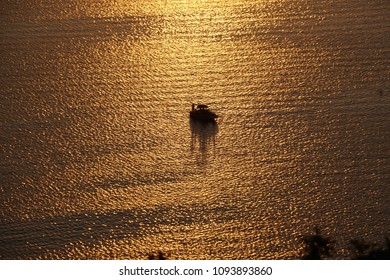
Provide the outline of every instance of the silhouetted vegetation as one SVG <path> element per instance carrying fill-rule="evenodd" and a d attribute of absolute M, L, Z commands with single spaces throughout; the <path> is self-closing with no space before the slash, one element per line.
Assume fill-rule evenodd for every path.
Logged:
<path fill-rule="evenodd" d="M 302 257 L 300 257 L 304 260 L 338 259 L 339 258 L 335 250 L 335 246 L 336 242 L 329 237 L 326 237 L 321 234 L 317 226 L 315 229 L 315 233 L 311 235 L 304 236 L 303 241 L 304 245 Z M 351 248 L 349 250 L 352 254 L 350 259 L 361 260 L 390 260 L 390 240 L 386 236 L 386 241 L 384 246 L 368 243 L 364 240 L 354 239 L 350 241 Z"/>
<path fill-rule="evenodd" d="M 390 242 L 389 238 L 386 237 L 386 243 L 384 247 L 380 247 L 380 246 L 374 244 L 370 244 L 362 240 L 355 239 L 350 241 L 354 251 L 354 255 L 353 259 L 362 260 L 390 260 Z"/>
<path fill-rule="evenodd" d="M 168 259 L 166 255 L 167 254 L 162 253 L 164 252 L 158 251 L 156 254 L 152 253 L 151 252 L 148 256 L 148 260 L 166 260 Z"/>
<path fill-rule="evenodd" d="M 302 259 L 307 260 L 319 260 L 332 257 L 335 242 L 333 241 L 329 238 L 325 237 L 320 234 L 320 230 L 316 227 L 315 230 L 315 234 L 306 236 L 302 239 L 305 245 L 304 250 L 304 254 L 302 258 Z"/>

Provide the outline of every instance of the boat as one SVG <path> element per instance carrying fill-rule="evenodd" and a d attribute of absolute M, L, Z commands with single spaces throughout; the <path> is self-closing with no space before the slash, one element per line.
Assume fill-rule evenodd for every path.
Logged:
<path fill-rule="evenodd" d="M 205 122 L 215 122 L 216 118 L 218 118 L 218 115 L 211 111 L 208 107 L 208 105 L 200 104 L 197 105 L 193 104 L 192 105 L 192 109 L 190 112 L 190 117 L 191 119 L 200 121 Z"/>

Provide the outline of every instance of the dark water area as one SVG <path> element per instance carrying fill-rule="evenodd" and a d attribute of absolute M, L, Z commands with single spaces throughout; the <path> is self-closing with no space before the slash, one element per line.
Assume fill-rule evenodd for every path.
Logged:
<path fill-rule="evenodd" d="M 297 259 L 305 248 L 301 238 L 318 226 L 323 234 L 334 239 L 338 258 L 348 258 L 348 242 L 354 238 L 383 244 L 390 231 L 390 16 L 390 2 L 386 0 L 355 1 L 237 0 L 114 1 L 110 0 L 66 1 L 16 1 L 1 1 L 0 10 L 0 259 L 146 259 L 150 253 L 160 251 L 173 259 Z M 219 116 L 216 124 L 206 124 L 190 121 L 189 112 L 193 103 L 207 103 Z"/>

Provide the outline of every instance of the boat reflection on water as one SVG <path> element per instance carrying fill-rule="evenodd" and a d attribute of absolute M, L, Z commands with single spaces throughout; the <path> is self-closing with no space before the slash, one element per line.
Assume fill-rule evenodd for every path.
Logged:
<path fill-rule="evenodd" d="M 218 124 L 215 122 L 204 122 L 195 120 L 190 118 L 191 140 L 191 152 L 196 156 L 196 160 L 199 165 L 205 165 L 207 162 L 207 157 L 216 146 L 216 136 L 218 132 Z M 210 146 L 212 149 L 211 151 Z"/>

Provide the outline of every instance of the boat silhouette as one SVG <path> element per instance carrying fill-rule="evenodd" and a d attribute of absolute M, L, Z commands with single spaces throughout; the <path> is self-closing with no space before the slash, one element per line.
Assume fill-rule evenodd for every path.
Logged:
<path fill-rule="evenodd" d="M 208 105 L 202 104 L 197 104 L 199 105 L 192 104 L 192 109 L 190 112 L 190 117 L 191 119 L 203 122 L 215 122 L 216 118 L 218 118 L 218 115 L 216 114 L 208 108 Z"/>

